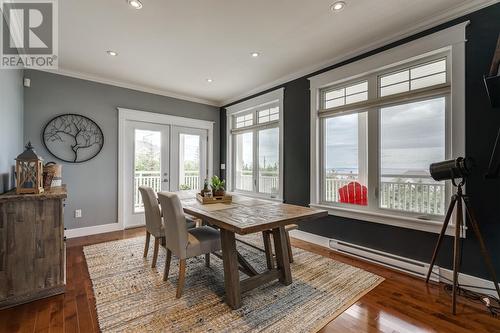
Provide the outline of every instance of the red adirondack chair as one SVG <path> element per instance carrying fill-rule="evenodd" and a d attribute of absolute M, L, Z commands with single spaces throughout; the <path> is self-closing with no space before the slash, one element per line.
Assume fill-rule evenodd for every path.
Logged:
<path fill-rule="evenodd" d="M 357 182 L 351 182 L 346 185 L 340 188 L 339 189 L 340 203 L 347 203 L 361 205 L 367 205 L 367 187 Z"/>

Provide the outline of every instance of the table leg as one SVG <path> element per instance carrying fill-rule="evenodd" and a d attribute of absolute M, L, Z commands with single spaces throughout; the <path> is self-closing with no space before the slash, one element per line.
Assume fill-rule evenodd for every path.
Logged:
<path fill-rule="evenodd" d="M 226 303 L 233 309 L 238 309 L 241 305 L 241 295 L 238 266 L 238 260 L 236 248 L 235 233 L 224 229 L 220 229 L 221 237 L 221 244 L 223 260 L 225 289 L 226 295 Z"/>
<path fill-rule="evenodd" d="M 273 234 L 276 256 L 277 266 L 280 271 L 280 282 L 284 284 L 284 285 L 288 285 L 292 283 L 292 279 L 289 258 L 286 237 L 286 232 L 283 226 L 272 230 Z"/>
<path fill-rule="evenodd" d="M 267 230 L 262 232 L 264 245 L 265 249 L 267 266 L 269 270 L 274 269 L 274 262 L 272 249 L 271 244 L 271 231 Z"/>

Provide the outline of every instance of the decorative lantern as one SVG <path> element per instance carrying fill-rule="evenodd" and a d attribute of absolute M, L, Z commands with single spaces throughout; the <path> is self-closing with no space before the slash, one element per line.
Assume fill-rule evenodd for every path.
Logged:
<path fill-rule="evenodd" d="M 36 153 L 30 142 L 25 146 L 26 150 L 16 158 L 16 186 L 17 184 L 16 193 L 19 194 L 38 194 L 44 192 L 43 183 L 43 161 Z"/>

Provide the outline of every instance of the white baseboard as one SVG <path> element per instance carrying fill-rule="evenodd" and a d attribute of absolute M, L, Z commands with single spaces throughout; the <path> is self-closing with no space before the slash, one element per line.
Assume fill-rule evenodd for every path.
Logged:
<path fill-rule="evenodd" d="M 112 223 L 108 224 L 94 226 L 86 227 L 65 230 L 65 234 L 66 238 L 73 238 L 80 237 L 97 234 L 115 231 L 123 230 L 123 226 L 118 223 Z"/>
<path fill-rule="evenodd" d="M 342 251 L 338 251 L 329 245 L 334 244 L 340 241 L 299 230 L 293 230 L 289 232 L 291 237 L 315 244 L 343 254 L 376 264 L 392 268 L 423 279 L 422 268 L 418 274 L 417 270 L 413 271 L 407 269 L 409 264 L 421 264 L 424 268 L 429 267 L 428 263 L 423 263 L 410 259 L 388 253 L 383 257 L 383 252 L 352 244 L 356 249 L 351 253 L 347 253 Z M 494 288 L 494 282 L 470 275 L 460 273 L 458 279 L 463 288 L 485 294 L 498 297 Z M 440 278 L 434 279 L 441 282 L 450 283 L 444 279 L 452 280 L 453 276 L 453 271 L 435 265 L 433 272 L 439 272 L 439 274 L 446 279 Z M 494 290 L 478 289 L 480 288 L 489 288 Z M 349 244 L 346 241 L 340 243 Z M 368 251 L 363 251 L 364 248 Z"/>

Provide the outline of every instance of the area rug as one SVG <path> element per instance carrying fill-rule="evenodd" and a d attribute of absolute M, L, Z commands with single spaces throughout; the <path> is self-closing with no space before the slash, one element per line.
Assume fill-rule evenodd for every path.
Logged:
<path fill-rule="evenodd" d="M 144 236 L 83 247 L 93 286 L 100 329 L 104 332 L 280 332 L 292 333 L 316 332 L 383 281 L 382 277 L 331 259 L 295 248 L 293 250 L 295 262 L 291 265 L 293 282 L 289 287 L 274 281 L 242 295 L 242 308 L 233 311 L 223 302 L 224 292 L 222 261 L 212 255 L 210 268 L 205 267 L 204 256 L 188 260 L 184 293 L 180 299 L 175 298 L 178 275 L 178 261 L 174 258 L 171 265 L 169 280 L 164 282 L 162 277 L 166 253 L 165 249 L 160 247 L 157 268 L 151 269 L 152 247 L 147 258 L 143 259 Z M 264 253 L 238 242 L 238 251 L 259 271 L 265 271 L 266 265 Z M 262 247 L 261 237 L 247 235 L 246 241 Z M 240 279 L 247 277 L 241 272 Z"/>

